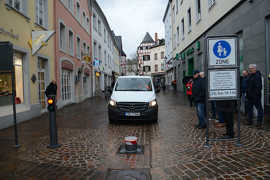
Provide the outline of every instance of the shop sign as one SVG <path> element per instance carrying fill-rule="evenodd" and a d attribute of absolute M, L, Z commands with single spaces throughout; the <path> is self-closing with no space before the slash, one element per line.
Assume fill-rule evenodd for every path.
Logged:
<path fill-rule="evenodd" d="M 83 60 L 86 62 L 91 63 L 91 57 L 89 56 L 83 56 Z"/>
<path fill-rule="evenodd" d="M 194 48 L 193 47 L 189 49 L 188 49 L 186 53 L 187 55 L 188 56 L 194 53 Z"/>
<path fill-rule="evenodd" d="M 56 31 L 32 31 L 32 39 L 28 41 L 28 44 L 32 50 L 32 55 L 33 55 L 42 47 L 47 45 L 46 43 L 54 33 Z"/>
<path fill-rule="evenodd" d="M 236 49 L 237 51 L 236 44 L 236 40 L 237 39 L 233 38 L 224 39 L 226 38 L 222 39 L 209 39 L 208 43 L 209 61 L 209 66 L 218 66 L 222 67 L 231 66 L 236 66 L 236 58 L 237 60 L 236 53 Z"/>
<path fill-rule="evenodd" d="M 184 60 L 185 58 L 185 53 L 183 53 L 185 52 L 181 53 L 181 59 Z"/>
<path fill-rule="evenodd" d="M 98 67 L 100 65 L 100 61 L 97 59 L 96 58 L 93 62 L 93 66 Z"/>
<path fill-rule="evenodd" d="M 12 29 L 9 31 L 5 30 L 4 28 L 0 27 L 0 34 L 3 34 L 8 36 L 14 39 L 19 40 L 19 35 L 18 34 L 14 34 Z"/>
<path fill-rule="evenodd" d="M 96 73 L 96 77 L 100 77 L 100 72 L 96 72 L 95 75 Z"/>
<path fill-rule="evenodd" d="M 196 44 L 196 48 L 199 52 L 200 48 L 200 41 L 197 41 Z"/>

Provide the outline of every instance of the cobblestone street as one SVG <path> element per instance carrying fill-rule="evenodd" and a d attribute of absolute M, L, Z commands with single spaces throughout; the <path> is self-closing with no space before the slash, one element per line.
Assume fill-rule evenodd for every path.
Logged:
<path fill-rule="evenodd" d="M 44 179 L 48 180 L 59 179 L 63 180 L 82 179 L 105 180 L 109 170 L 117 170 L 132 169 L 150 172 L 153 180 L 200 179 L 270 179 L 270 132 L 252 127 L 241 125 L 241 142 L 243 146 L 237 148 L 235 141 L 210 142 L 210 148 L 204 148 L 205 131 L 193 128 L 197 121 L 194 109 L 189 107 L 185 96 L 168 91 L 158 93 L 159 113 L 159 120 L 157 124 L 134 122 L 128 122 L 113 124 L 108 124 L 106 103 L 104 98 L 98 97 L 87 100 L 80 104 L 71 105 L 58 111 L 57 116 L 59 142 L 62 146 L 57 149 L 48 149 L 49 139 L 49 128 L 48 115 L 46 114 L 19 125 L 19 142 L 21 147 L 16 150 L 13 146 L 13 128 L 0 131 L 0 179 Z M 138 137 L 138 144 L 144 145 L 144 154 L 130 155 L 117 154 L 117 151 L 124 138 L 130 135 Z M 226 131 L 223 127 L 216 130 L 217 136 L 221 135 Z"/>

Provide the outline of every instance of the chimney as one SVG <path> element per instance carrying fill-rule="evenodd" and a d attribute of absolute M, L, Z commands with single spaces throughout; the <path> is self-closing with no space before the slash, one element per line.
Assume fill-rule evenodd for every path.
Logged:
<path fill-rule="evenodd" d="M 155 33 L 155 43 L 158 43 L 158 33 Z"/>

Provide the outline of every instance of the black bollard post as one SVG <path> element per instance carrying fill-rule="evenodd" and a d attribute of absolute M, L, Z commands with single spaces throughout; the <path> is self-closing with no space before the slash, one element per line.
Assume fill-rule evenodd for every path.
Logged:
<path fill-rule="evenodd" d="M 49 119 L 50 135 L 50 146 L 49 144 L 48 148 L 57 148 L 61 146 L 61 145 L 58 144 L 57 128 L 56 119 L 56 110 L 55 97 L 51 96 L 52 97 L 49 97 L 47 102 L 48 102 Z"/>

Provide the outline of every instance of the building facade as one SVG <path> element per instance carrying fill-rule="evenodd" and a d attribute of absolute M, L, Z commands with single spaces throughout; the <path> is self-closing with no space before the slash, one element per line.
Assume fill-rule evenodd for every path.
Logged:
<path fill-rule="evenodd" d="M 174 79 L 173 72 L 173 63 L 172 65 L 173 60 L 173 56 L 172 39 L 172 24 L 171 7 L 171 0 L 169 0 L 167 6 L 163 19 L 164 26 L 165 30 L 165 81 L 166 85 L 170 85 L 171 83 Z"/>
<path fill-rule="evenodd" d="M 165 40 L 163 39 L 161 40 L 157 40 L 157 43 L 153 46 L 150 49 L 150 57 L 151 75 L 152 77 L 160 80 L 160 79 L 164 78 L 165 81 Z"/>
<path fill-rule="evenodd" d="M 106 86 L 110 86 L 111 82 L 115 75 L 117 76 L 120 72 L 119 65 L 120 67 L 120 51 L 116 44 L 114 34 L 111 29 L 108 23 L 105 15 L 100 7 L 96 1 L 97 0 L 91 0 L 92 8 L 92 14 L 93 12 L 92 21 L 92 35 L 93 54 L 92 56 L 94 61 L 93 90 L 96 95 L 101 93 L 105 88 Z"/>
<path fill-rule="evenodd" d="M 90 59 L 92 51 L 91 34 L 91 13 L 89 10 L 89 5 L 87 0 L 83 0 L 79 1 L 75 0 L 56 0 L 54 5 L 55 15 L 55 22 L 56 36 L 55 41 L 56 49 L 55 47 L 56 61 L 56 78 L 58 86 L 58 106 L 62 107 L 67 104 L 80 102 L 89 97 L 92 96 L 92 68 Z"/>
<path fill-rule="evenodd" d="M 10 0 L 8 1 L 0 1 L 0 10 L 1 14 L 0 19 L 0 41 L 8 41 L 13 44 L 14 52 L 14 61 L 15 69 L 17 121 L 20 122 L 39 115 L 46 110 L 46 101 L 44 92 L 46 87 L 55 77 L 55 63 L 54 42 L 55 34 L 47 42 L 43 42 L 47 45 L 42 47 L 36 52 L 32 53 L 32 45 L 35 46 L 41 45 L 42 41 L 32 41 L 32 33 L 40 32 L 42 36 L 49 30 L 54 30 L 54 20 L 53 1 L 42 0 L 34 1 L 21 0 L 21 1 Z M 13 122 L 11 91 L 11 74 L 0 72 L 0 128 L 4 128 L 12 125 Z"/>
<path fill-rule="evenodd" d="M 143 40 L 138 47 L 137 50 L 138 65 L 139 75 L 151 75 L 151 70 L 150 53 L 151 53 L 150 49 L 154 44 L 155 46 L 155 42 L 149 33 L 147 32 Z"/>
<path fill-rule="evenodd" d="M 176 66 L 179 82 L 184 75 L 191 75 L 194 69 L 198 69 L 204 71 L 204 60 L 205 53 L 204 40 L 206 36 L 233 34 L 239 35 L 240 70 L 247 69 L 248 64 L 257 64 L 257 68 L 261 71 L 264 80 L 265 104 L 269 104 L 269 97 L 270 87 L 268 77 L 270 70 L 269 60 L 270 42 L 269 36 L 270 32 L 269 22 L 270 10 L 270 1 L 258 0 L 240 0 L 218 1 L 183 1 L 182 6 L 179 5 L 179 15 L 177 15 L 177 20 L 180 24 L 175 23 L 173 32 L 177 32 L 177 26 L 180 26 L 181 32 L 179 39 L 179 46 L 176 47 L 174 51 L 173 56 L 180 67 Z M 176 0 L 172 0 L 172 9 L 177 4 Z M 184 26 L 184 34 L 182 28 L 183 24 Z"/>

